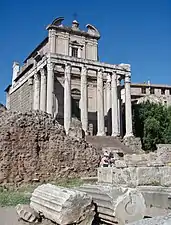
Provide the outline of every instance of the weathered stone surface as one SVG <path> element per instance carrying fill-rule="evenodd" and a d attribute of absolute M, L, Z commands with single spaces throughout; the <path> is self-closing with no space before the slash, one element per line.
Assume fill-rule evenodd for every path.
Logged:
<path fill-rule="evenodd" d="M 98 182 L 101 183 L 107 183 L 112 184 L 113 180 L 113 172 L 112 168 L 108 167 L 105 168 L 105 167 L 101 168 L 98 168 Z"/>
<path fill-rule="evenodd" d="M 144 219 L 139 221 L 137 221 L 133 223 L 129 223 L 128 225 L 171 225 L 171 214 L 166 215 L 168 216 L 160 216 L 148 219 Z"/>
<path fill-rule="evenodd" d="M 97 212 L 100 218 L 101 219 L 109 224 L 113 224 L 117 222 L 124 224 L 128 222 L 138 220 L 144 217 L 146 208 L 145 203 L 144 197 L 143 196 L 140 192 L 135 189 L 129 188 L 123 188 L 115 187 L 111 185 L 85 185 L 79 188 L 79 190 L 80 190 L 87 193 L 88 195 L 92 196 L 93 200 L 97 206 Z"/>
<path fill-rule="evenodd" d="M 40 218 L 38 213 L 36 213 L 32 208 L 31 209 L 29 205 L 18 204 L 16 207 L 16 211 L 19 217 L 20 218 L 24 220 L 25 221 L 30 222 L 28 223 L 38 222 L 39 217 Z"/>
<path fill-rule="evenodd" d="M 144 186 L 148 185 L 155 186 L 163 186 L 167 187 L 171 186 L 171 168 L 170 166 L 156 167 L 157 166 L 150 167 L 144 166 L 138 167 L 134 166 L 126 167 L 126 166 L 122 160 L 117 160 L 119 161 L 116 161 L 115 167 L 98 168 L 98 182 L 101 183 L 107 183 L 115 185 L 113 186 L 121 185 L 131 187 Z M 117 163 L 119 162 L 123 162 L 121 164 Z"/>
<path fill-rule="evenodd" d="M 82 138 L 86 135 L 83 135 L 82 125 L 81 121 L 80 121 L 76 118 L 72 118 L 71 123 L 71 125 L 68 132 L 68 135 L 75 138 Z"/>
<path fill-rule="evenodd" d="M 137 173 L 137 185 L 152 185 L 156 186 L 160 185 L 161 181 L 160 183 L 161 175 L 159 169 L 160 168 L 154 167 L 139 167 L 139 169 L 138 167 L 136 171 Z"/>
<path fill-rule="evenodd" d="M 157 147 L 157 161 L 161 162 L 165 164 L 167 164 L 171 163 L 171 144 L 158 144 Z"/>
<path fill-rule="evenodd" d="M 126 137 L 123 139 L 123 143 L 127 146 L 131 148 L 134 153 L 140 154 L 144 153 L 144 150 L 143 152 L 140 138 L 135 137 L 133 136 L 129 136 L 131 137 Z"/>
<path fill-rule="evenodd" d="M 115 163 L 114 163 L 116 168 L 123 168 L 127 167 L 127 166 L 124 160 L 116 160 Z"/>
<path fill-rule="evenodd" d="M 69 177 L 92 176 L 96 175 L 96 168 L 98 167 L 100 152 L 94 147 L 93 147 L 83 139 L 75 138 L 66 135 L 62 126 L 58 123 L 48 114 L 35 111 L 34 112 L 20 113 L 14 113 L 7 111 L 0 113 L 0 183 L 9 184 L 17 183 L 18 184 L 38 181 L 42 182 L 43 181 L 55 180 L 61 177 Z"/>
<path fill-rule="evenodd" d="M 75 190 L 73 190 L 65 188 L 57 187 L 54 185 L 48 184 L 44 184 L 35 189 L 32 195 L 30 205 L 36 212 L 41 213 L 44 217 L 57 223 L 57 224 L 64 225 L 76 223 L 77 224 L 78 223 L 83 225 L 87 225 L 91 224 L 94 218 L 95 212 L 95 208 L 92 202 L 92 197 L 87 195 L 88 194 Z"/>
<path fill-rule="evenodd" d="M 147 165 L 148 157 L 147 159 L 147 154 L 127 154 L 125 155 L 124 156 L 124 160 L 127 166 L 138 166 Z"/>

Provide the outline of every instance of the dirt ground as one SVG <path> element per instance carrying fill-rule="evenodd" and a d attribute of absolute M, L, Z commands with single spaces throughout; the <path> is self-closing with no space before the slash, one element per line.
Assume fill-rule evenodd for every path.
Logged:
<path fill-rule="evenodd" d="M 0 208 L 0 225 L 19 225 L 18 218 L 14 207 L 10 207 L 6 208 Z"/>

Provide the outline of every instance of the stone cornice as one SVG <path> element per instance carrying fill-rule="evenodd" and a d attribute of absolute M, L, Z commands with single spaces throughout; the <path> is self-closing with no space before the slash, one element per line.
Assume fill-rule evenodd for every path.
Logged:
<path fill-rule="evenodd" d="M 99 70 L 100 68 L 104 68 L 105 72 L 112 72 L 113 70 L 117 72 L 117 74 L 123 76 L 128 72 L 130 72 L 130 66 L 127 66 L 130 64 L 118 64 L 120 65 L 113 64 L 109 64 L 97 61 L 90 60 L 86 59 L 72 57 L 58 54 L 54 54 L 50 53 L 46 56 L 49 58 L 55 63 L 59 63 L 63 64 L 67 62 L 70 62 L 72 66 L 81 67 L 84 65 L 89 69 Z"/>

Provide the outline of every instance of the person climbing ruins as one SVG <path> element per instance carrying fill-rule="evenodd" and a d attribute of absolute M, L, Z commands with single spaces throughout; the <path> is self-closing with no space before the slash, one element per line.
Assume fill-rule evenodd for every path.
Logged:
<path fill-rule="evenodd" d="M 100 166 L 103 167 L 108 167 L 109 165 L 109 160 L 110 162 L 109 157 L 109 155 L 106 151 L 101 159 Z"/>

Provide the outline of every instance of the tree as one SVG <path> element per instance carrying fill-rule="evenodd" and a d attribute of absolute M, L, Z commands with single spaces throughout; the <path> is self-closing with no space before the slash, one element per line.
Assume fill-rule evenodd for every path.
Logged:
<path fill-rule="evenodd" d="M 156 144 L 163 143 L 171 143 L 171 107 L 169 108 L 166 107 L 161 104 L 150 103 L 149 101 L 136 105 L 133 106 L 133 127 L 135 136 L 136 136 L 140 137 L 142 142 L 142 146 L 144 150 L 155 150 L 156 148 Z"/>

